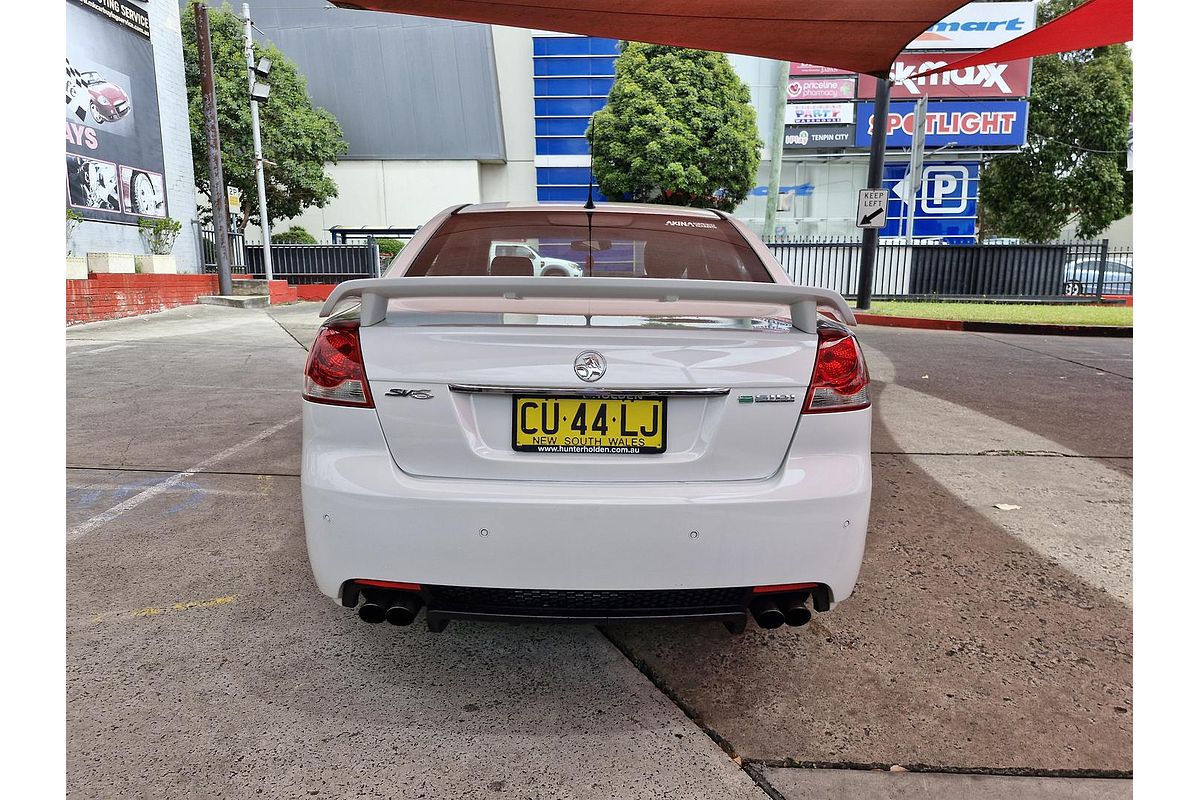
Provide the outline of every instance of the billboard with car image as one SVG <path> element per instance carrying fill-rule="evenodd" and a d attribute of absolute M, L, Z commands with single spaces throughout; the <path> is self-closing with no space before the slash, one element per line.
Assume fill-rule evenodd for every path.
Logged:
<path fill-rule="evenodd" d="M 148 11 L 126 0 L 67 0 L 66 17 L 65 132 L 67 205 L 89 220 L 135 224 L 140 217 L 167 217 L 164 161 Z"/>

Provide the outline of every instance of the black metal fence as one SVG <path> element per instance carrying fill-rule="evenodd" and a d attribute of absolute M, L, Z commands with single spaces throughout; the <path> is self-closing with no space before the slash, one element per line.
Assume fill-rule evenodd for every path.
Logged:
<path fill-rule="evenodd" d="M 416 234 L 417 228 L 371 228 L 367 227 L 351 228 L 340 226 L 335 226 L 329 229 L 332 241 L 336 244 L 344 244 L 371 239 L 390 238 L 398 239 L 406 243 Z"/>
<path fill-rule="evenodd" d="M 1077 241 L 1042 244 L 962 244 L 880 242 L 871 290 L 874 297 L 987 298 L 1040 299 L 1133 294 L 1132 247 L 1116 248 L 1105 240 L 1094 242 Z M 795 283 L 831 289 L 848 297 L 857 295 L 862 244 L 860 239 L 830 238 L 768 242 L 768 246 Z"/>
<path fill-rule="evenodd" d="M 215 273 L 217 262 L 216 236 L 212 227 L 199 226 L 197 232 L 201 255 L 206 273 Z M 232 274 L 246 274 L 246 263 L 245 238 L 243 234 L 232 231 L 229 235 L 229 247 Z"/>
<path fill-rule="evenodd" d="M 272 245 L 271 250 L 273 279 L 286 280 L 292 285 L 307 284 L 333 284 L 352 279 L 378 277 L 380 273 L 380 255 L 378 245 L 372 240 L 365 244 L 302 244 Z M 245 251 L 248 274 L 261 278 L 265 277 L 263 244 L 246 245 Z"/>
<path fill-rule="evenodd" d="M 1041 299 L 1127 295 L 1133 292 L 1132 247 L 1112 247 L 1108 240 L 1059 242 L 1043 244 L 952 244 L 893 241 L 880 242 L 872 283 L 872 296 L 880 298 L 962 298 Z M 379 276 L 381 268 L 379 248 L 373 237 L 359 244 L 272 245 L 273 277 L 295 284 L 324 284 Z M 849 297 L 857 295 L 862 240 L 843 237 L 770 241 L 767 245 L 795 283 L 831 289 Z M 262 244 L 247 244 L 242 234 L 230 233 L 232 273 L 265 277 Z M 200 228 L 199 239 L 207 273 L 216 271 L 215 237 L 211 228 Z"/>
<path fill-rule="evenodd" d="M 350 279 L 378 277 L 381 269 L 381 259 L 378 246 L 372 238 L 363 244 L 272 245 L 272 277 L 277 280 L 286 280 L 292 285 L 338 283 Z M 262 243 L 247 243 L 242 233 L 230 232 L 231 274 L 266 278 Z M 206 273 L 215 273 L 217 268 L 215 233 L 211 227 L 199 227 L 198 236 Z"/>

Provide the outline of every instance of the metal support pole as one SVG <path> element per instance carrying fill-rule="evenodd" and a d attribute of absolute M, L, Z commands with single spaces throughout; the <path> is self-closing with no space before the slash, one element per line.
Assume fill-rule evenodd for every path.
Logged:
<path fill-rule="evenodd" d="M 207 5 L 196 1 L 194 8 L 203 105 L 204 125 L 209 166 L 209 195 L 212 209 L 219 290 L 221 295 L 232 295 L 228 199 L 222 165 L 210 36 Z"/>
<path fill-rule="evenodd" d="M 913 228 L 915 220 L 915 209 L 920 188 L 922 184 L 923 161 L 925 142 L 925 127 L 928 99 L 928 95 L 923 95 L 917 100 L 914 111 L 914 123 L 909 171 L 909 188 L 907 200 L 906 239 L 906 244 L 911 245 L 913 240 Z"/>
<path fill-rule="evenodd" d="M 887 133 L 891 83 L 889 77 L 876 77 L 876 92 L 874 104 L 874 120 L 872 128 L 872 142 L 870 152 L 867 189 L 882 189 L 883 167 Z M 858 289 L 856 307 L 861 310 L 869 310 L 873 280 L 873 276 L 879 240 L 879 229 L 868 228 L 863 231 L 862 253 L 860 264 Z"/>
<path fill-rule="evenodd" d="M 379 249 L 377 240 L 373 234 L 367 236 L 368 256 L 372 265 L 372 277 L 378 278 L 381 277 L 382 271 L 381 255 Z"/>
<path fill-rule="evenodd" d="M 789 79 L 790 61 L 778 61 L 777 68 L 776 99 L 774 109 L 772 151 L 766 211 L 762 237 L 764 241 L 772 241 L 775 237 L 775 225 L 778 203 L 778 198 L 781 174 L 787 100 L 787 86 Z"/>
<path fill-rule="evenodd" d="M 263 253 L 264 259 L 265 277 L 268 281 L 273 279 L 273 269 L 271 253 L 271 230 L 266 198 L 264 167 L 260 130 L 259 103 L 251 98 L 251 118 L 260 221 L 260 225 L 264 239 Z M 255 67 L 252 36 L 252 22 L 248 3 L 243 3 L 242 7 L 245 26 L 245 56 L 247 61 L 249 86 L 252 91 L 255 81 Z"/>
<path fill-rule="evenodd" d="M 1103 297 L 1103 289 L 1106 271 L 1106 263 L 1108 258 L 1110 239 L 1104 238 L 1101 244 L 1100 258 L 1097 270 L 1097 280 L 1095 296 L 1097 302 L 1101 302 Z"/>

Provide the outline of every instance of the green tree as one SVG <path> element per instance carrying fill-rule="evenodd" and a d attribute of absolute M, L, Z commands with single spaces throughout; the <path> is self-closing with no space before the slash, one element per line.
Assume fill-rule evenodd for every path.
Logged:
<path fill-rule="evenodd" d="M 1088 239 L 1132 211 L 1132 173 L 1126 172 L 1126 147 L 1132 100 L 1132 61 L 1128 47 L 1122 44 L 1069 53 L 1041 56 L 1034 60 L 1028 143 L 1019 153 L 1002 155 L 987 163 L 981 173 L 981 225 L 986 235 L 1016 236 L 1033 242 L 1055 239 L 1066 224 L 1077 221 L 1079 235 Z M 1040 25 L 1080 4 L 1083 0 L 1047 0 L 1038 5 Z"/>
<path fill-rule="evenodd" d="M 298 225 L 294 225 L 284 231 L 280 232 L 273 232 L 271 239 L 273 244 L 316 244 L 317 240 L 307 230 Z"/>
<path fill-rule="evenodd" d="M 754 185 L 762 147 L 748 88 L 735 73 L 726 54 L 642 43 L 625 42 L 615 63 L 615 79 L 606 107 L 594 114 L 589 129 L 592 145 L 592 168 L 599 188 L 606 196 L 643 202 L 719 208 L 730 212 L 743 200 Z"/>
<path fill-rule="evenodd" d="M 265 56 L 273 62 L 269 78 L 271 90 L 269 101 L 260 104 L 260 126 L 265 164 L 265 177 L 268 211 L 272 220 L 291 219 L 309 207 L 324 207 L 337 193 L 336 183 L 325 174 L 324 163 L 333 162 L 348 149 L 336 119 L 327 110 L 314 107 L 304 79 L 295 66 L 275 45 L 255 43 L 255 59 Z M 243 230 L 248 223 L 260 224 L 244 42 L 244 24 L 227 2 L 220 8 L 211 8 L 209 14 L 223 171 L 227 185 L 240 190 L 243 213 L 240 224 Z M 210 187 L 193 6 L 189 4 L 181 15 L 193 158 L 197 187 L 207 195 Z"/>

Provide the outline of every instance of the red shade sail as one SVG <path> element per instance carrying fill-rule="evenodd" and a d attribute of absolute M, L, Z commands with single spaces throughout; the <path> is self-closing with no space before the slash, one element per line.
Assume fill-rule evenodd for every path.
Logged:
<path fill-rule="evenodd" d="M 1090 0 L 1024 35 L 985 51 L 918 74 L 912 78 L 976 65 L 1085 49 L 1127 42 L 1133 39 L 1132 0 Z"/>
<path fill-rule="evenodd" d="M 935 23 L 968 2 L 956 0 L 330 0 L 336 6 L 581 34 L 803 62 L 886 77 L 895 58 L 910 42 Z"/>

